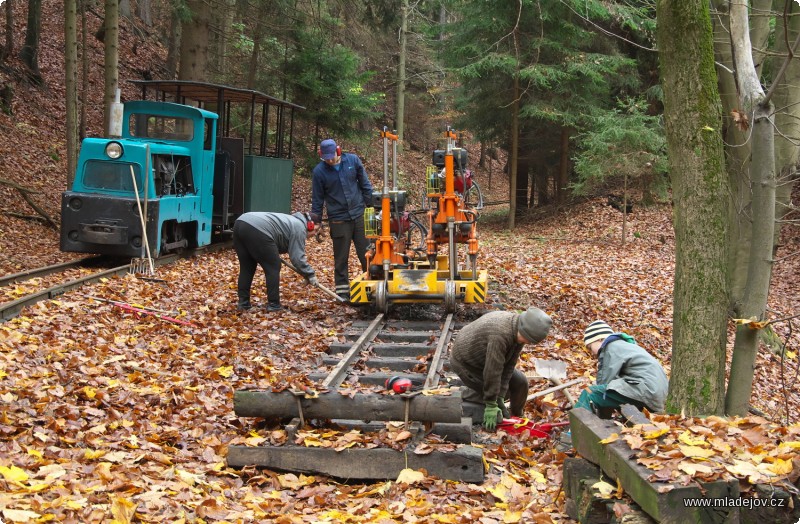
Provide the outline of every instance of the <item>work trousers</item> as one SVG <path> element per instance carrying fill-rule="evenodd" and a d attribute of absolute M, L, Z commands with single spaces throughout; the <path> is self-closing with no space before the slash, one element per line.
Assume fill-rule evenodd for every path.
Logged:
<path fill-rule="evenodd" d="M 482 370 L 473 369 L 465 366 L 458 361 L 451 359 L 450 364 L 452 369 L 466 386 L 462 391 L 462 400 L 478 403 L 484 403 L 483 386 L 484 388 Z M 520 370 L 514 368 L 508 386 L 501 385 L 501 396 L 510 402 L 510 414 L 519 417 L 523 415 L 524 408 L 529 390 L 528 379 Z"/>
<path fill-rule="evenodd" d="M 574 406 L 576 408 L 583 408 L 601 414 L 605 414 L 612 410 L 618 409 L 624 404 L 630 404 L 642 409 L 646 407 L 643 403 L 620 394 L 613 390 L 608 389 L 607 384 L 599 384 L 590 386 L 581 393 Z"/>
<path fill-rule="evenodd" d="M 234 225 L 233 232 L 233 244 L 239 263 L 239 274 L 237 283 L 238 307 L 245 309 L 251 307 L 250 298 L 251 287 L 258 264 L 260 265 L 265 274 L 267 297 L 270 304 L 280 305 L 280 274 L 281 266 L 279 250 L 273 240 L 249 224 L 237 220 Z"/>
<path fill-rule="evenodd" d="M 354 244 L 357 256 L 361 265 L 362 271 L 366 271 L 366 252 L 368 245 L 368 241 L 365 235 L 363 216 L 357 219 L 345 221 L 330 219 L 330 236 L 333 242 L 335 291 L 339 296 L 349 296 L 350 289 L 349 270 L 350 246 Z"/>

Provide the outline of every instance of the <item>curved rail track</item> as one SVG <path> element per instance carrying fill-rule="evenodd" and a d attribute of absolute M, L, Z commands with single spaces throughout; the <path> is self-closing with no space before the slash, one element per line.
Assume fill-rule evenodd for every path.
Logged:
<path fill-rule="evenodd" d="M 106 267 L 120 262 L 116 259 L 102 256 L 95 256 L 29 270 L 0 277 L 0 288 L 38 278 L 47 277 L 61 273 L 68 273 L 73 270 L 104 266 L 97 271 L 74 278 L 66 277 L 62 280 L 55 279 L 56 284 L 46 288 L 26 293 L 18 298 L 8 301 L 3 300 L 0 304 L 0 320 L 5 321 L 18 316 L 22 309 L 42 301 L 54 298 L 67 292 L 98 281 L 102 279 L 125 274 L 131 271 L 131 263 L 113 267 Z M 163 266 L 174 262 L 179 259 L 204 253 L 216 251 L 231 247 L 232 243 L 228 241 L 185 252 L 181 255 L 175 254 L 167 255 L 154 260 L 154 266 Z"/>

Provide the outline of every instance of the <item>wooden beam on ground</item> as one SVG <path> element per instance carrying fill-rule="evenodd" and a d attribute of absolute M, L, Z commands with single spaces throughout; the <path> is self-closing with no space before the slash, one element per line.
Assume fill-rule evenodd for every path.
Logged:
<path fill-rule="evenodd" d="M 662 524 L 682 524 L 686 523 L 709 524 L 719 524 L 739 521 L 739 508 L 730 507 L 726 508 L 713 507 L 713 502 L 706 508 L 687 507 L 686 499 L 733 499 L 739 497 L 739 481 L 700 483 L 690 486 L 682 486 L 677 484 L 651 483 L 647 479 L 654 473 L 632 459 L 633 452 L 624 441 L 618 440 L 609 444 L 599 443 L 621 429 L 611 421 L 600 419 L 584 408 L 573 408 L 570 412 L 570 427 L 573 446 L 582 457 L 598 465 L 611 480 L 612 485 L 617 479 L 626 493 L 647 513 L 656 521 Z"/>
<path fill-rule="evenodd" d="M 345 480 L 396 479 L 402 470 L 408 468 L 415 470 L 424 469 L 428 474 L 444 479 L 464 482 L 479 483 L 484 481 L 484 469 L 481 449 L 473 446 L 461 446 L 452 451 L 436 451 L 423 455 L 416 455 L 413 450 L 401 451 L 388 448 L 365 449 L 361 448 L 350 448 L 339 452 L 329 448 L 312 448 L 296 446 L 261 446 L 257 447 L 237 446 L 229 446 L 227 460 L 228 467 L 262 466 L 272 469 L 294 472 L 322 474 Z"/>
<path fill-rule="evenodd" d="M 396 376 L 409 379 L 415 388 L 419 388 L 423 385 L 426 375 L 419 373 L 402 372 L 398 371 L 387 372 L 379 371 L 381 372 L 363 373 L 359 372 L 357 375 L 358 381 L 362 386 L 375 385 L 384 387 L 387 379 Z M 309 379 L 315 382 L 321 382 L 327 375 L 320 373 L 311 373 L 307 375 Z M 447 386 L 453 385 L 448 382 Z"/>
<path fill-rule="evenodd" d="M 364 366 L 368 369 L 386 369 L 394 371 L 405 371 L 410 370 L 420 365 L 426 363 L 415 358 L 403 358 L 381 357 L 371 357 L 364 360 Z M 330 366 L 334 366 L 338 364 L 341 359 L 331 356 L 324 356 L 321 361 L 323 365 Z"/>
<path fill-rule="evenodd" d="M 470 444 L 472 441 L 472 418 L 462 418 L 460 423 L 433 423 L 427 433 L 437 435 L 450 442 L 458 444 Z M 374 432 L 378 432 L 386 428 L 386 423 L 376 421 L 372 422 L 368 422 L 361 420 L 347 420 L 335 419 L 331 422 L 336 426 L 348 431 L 353 429 L 357 429 L 363 433 Z M 290 441 L 294 441 L 294 433 L 289 436 Z M 288 432 L 289 426 L 286 427 Z"/>
<path fill-rule="evenodd" d="M 409 401 L 409 419 L 424 422 L 446 422 L 457 423 L 461 422 L 461 394 L 457 389 L 453 389 L 450 395 L 416 395 L 407 400 L 398 395 L 358 393 L 352 397 L 336 392 L 321 393 L 315 398 L 299 398 L 304 418 L 337 419 L 385 420 L 401 421 L 405 419 L 405 403 Z M 299 417 L 297 398 L 289 391 L 278 392 L 239 390 L 234 393 L 234 408 L 236 416 L 245 417 Z"/>
<path fill-rule="evenodd" d="M 375 342 L 370 345 L 371 352 L 376 356 L 405 357 L 417 357 L 425 355 L 434 351 L 436 346 L 425 343 L 397 343 Z M 329 345 L 328 353 L 332 355 L 348 351 L 351 347 L 353 343 L 343 342 L 336 342 Z"/>

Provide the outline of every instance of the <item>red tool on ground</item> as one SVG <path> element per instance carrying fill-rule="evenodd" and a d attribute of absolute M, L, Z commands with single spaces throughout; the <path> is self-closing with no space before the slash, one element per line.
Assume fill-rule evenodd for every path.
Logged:
<path fill-rule="evenodd" d="M 528 432 L 531 438 L 550 438 L 550 433 L 554 428 L 559 427 L 568 426 L 569 422 L 548 423 L 536 424 L 532 421 L 526 418 L 515 417 L 511 417 L 502 420 L 497 426 L 497 430 L 501 430 L 510 435 L 524 435 L 525 432 Z"/>
<path fill-rule="evenodd" d="M 397 393 L 403 393 L 407 392 L 411 390 L 413 386 L 412 382 L 407 378 L 396 376 L 394 376 L 387 379 L 385 383 L 386 390 L 392 390 Z"/>

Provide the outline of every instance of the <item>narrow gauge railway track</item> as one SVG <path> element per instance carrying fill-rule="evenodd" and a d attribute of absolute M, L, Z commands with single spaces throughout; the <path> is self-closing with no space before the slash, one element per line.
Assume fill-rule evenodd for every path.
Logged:
<path fill-rule="evenodd" d="M 43 277 L 68 270 L 74 268 L 90 267 L 106 263 L 109 259 L 103 256 L 92 256 L 70 261 L 28 270 L 3 276 L 0 276 L 0 288 L 16 283 Z"/>
<path fill-rule="evenodd" d="M 41 301 L 52 299 L 67 292 L 98 281 L 102 279 L 127 274 L 130 269 L 130 262 L 123 265 L 109 268 L 105 267 L 90 274 L 68 279 L 46 288 L 28 293 L 18 298 L 0 303 L 0 320 L 5 321 L 11 319 L 19 315 L 23 308 L 33 305 Z M 97 266 L 107 266 L 115 263 L 119 263 L 119 259 L 97 256 L 39 268 L 0 277 L 0 288 L 29 280 L 68 272 L 72 270 L 90 268 Z M 163 256 L 153 261 L 155 266 L 163 266 L 174 262 L 178 259 L 231 247 L 232 243 L 229 241 L 192 250 L 181 255 L 174 254 Z"/>
<path fill-rule="evenodd" d="M 463 417 L 460 391 L 449 388 L 461 382 L 446 374 L 447 346 L 457 327 L 452 312 L 439 322 L 388 320 L 383 313 L 370 322 L 357 321 L 344 334 L 346 341 L 332 344 L 320 363 L 329 367 L 328 373 L 313 373 L 308 376 L 320 384 L 319 391 L 263 391 L 241 390 L 234 393 L 234 407 L 237 417 L 292 418 L 286 429 L 289 443 L 295 442 L 297 436 L 310 420 L 331 420 L 337 427 L 364 432 L 380 431 L 389 422 L 401 423 L 412 436 L 405 449 L 382 448 L 354 448 L 337 451 L 330 448 L 295 445 L 273 446 L 229 446 L 228 465 L 233 467 L 258 466 L 308 473 L 319 473 L 346 479 L 368 479 L 395 478 L 404 468 L 423 469 L 441 478 L 473 482 L 483 481 L 482 450 L 472 446 L 472 419 Z M 387 379 L 395 376 L 409 379 L 414 386 L 410 391 L 398 394 L 386 391 L 384 385 Z M 447 444 L 449 449 L 421 454 L 413 452 L 429 436 Z"/>

